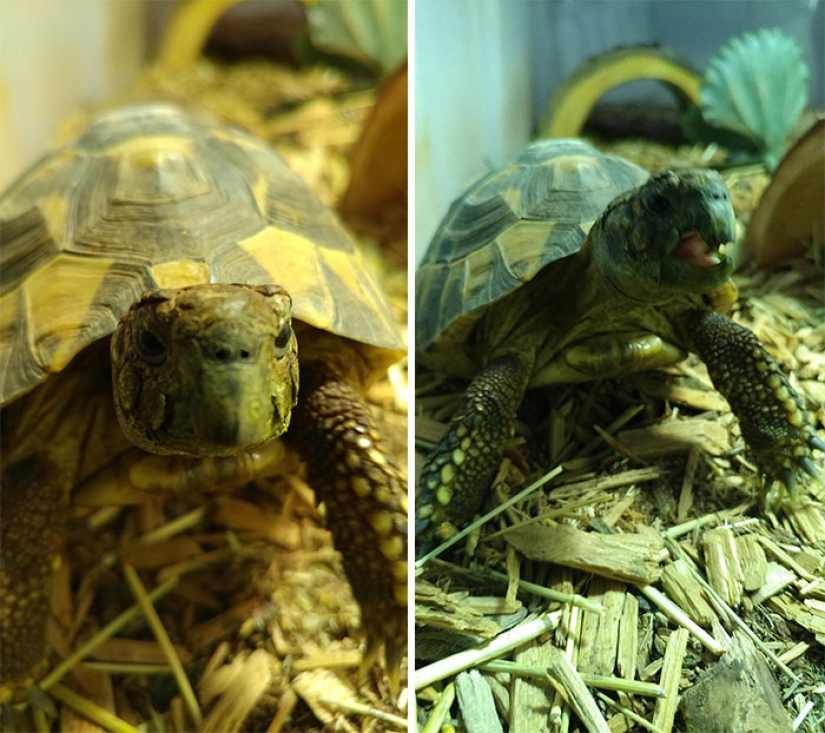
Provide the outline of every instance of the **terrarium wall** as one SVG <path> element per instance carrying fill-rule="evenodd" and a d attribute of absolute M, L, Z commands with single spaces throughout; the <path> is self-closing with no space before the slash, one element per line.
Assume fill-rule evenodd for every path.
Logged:
<path fill-rule="evenodd" d="M 810 69 L 810 104 L 822 108 L 825 94 L 825 54 L 822 30 L 825 26 L 825 6 L 808 0 L 683 0 L 679 2 L 592 0 L 535 2 L 531 0 L 416 0 L 416 166 L 416 256 L 418 261 L 449 205 L 467 185 L 491 168 L 506 164 L 531 138 L 553 92 L 585 59 L 618 47 L 639 44 L 664 44 L 682 57 L 701 73 L 713 53 L 733 35 L 762 28 L 778 28 L 798 42 Z M 642 95 L 669 98 L 664 89 L 652 83 L 642 89 Z"/>

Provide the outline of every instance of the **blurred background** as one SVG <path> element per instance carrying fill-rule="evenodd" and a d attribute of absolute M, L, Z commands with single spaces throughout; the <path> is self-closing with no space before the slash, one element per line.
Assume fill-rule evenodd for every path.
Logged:
<path fill-rule="evenodd" d="M 416 0 L 415 71 L 415 249 L 418 262 L 451 201 L 460 195 L 465 187 L 489 169 L 505 165 L 533 138 L 553 96 L 565 80 L 588 58 L 618 48 L 650 43 L 667 47 L 701 74 L 713 54 L 733 35 L 765 28 L 778 28 L 798 43 L 809 68 L 809 105 L 821 108 L 825 99 L 825 9 L 819 0 L 681 0 L 677 2 L 592 0 L 536 2 L 532 0 Z M 611 93 L 606 99 L 676 104 L 674 97 L 661 83 L 637 81 Z"/>

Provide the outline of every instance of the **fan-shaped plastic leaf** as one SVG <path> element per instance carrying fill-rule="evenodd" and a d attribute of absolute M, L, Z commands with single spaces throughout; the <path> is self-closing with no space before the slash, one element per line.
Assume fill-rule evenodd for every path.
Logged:
<path fill-rule="evenodd" d="M 788 134 L 807 103 L 809 72 L 797 42 L 775 29 L 764 29 L 754 33 L 746 33 L 732 39 L 722 47 L 709 63 L 701 90 L 702 112 L 704 119 L 711 124 L 734 131 L 752 140 L 764 156 L 766 164 L 771 169 L 775 167 L 781 157 Z"/>
<path fill-rule="evenodd" d="M 342 2 L 338 0 L 316 0 L 308 5 L 307 10 L 312 40 L 319 48 L 353 58 L 378 68 L 384 77 L 396 69 L 407 55 L 407 2 L 402 0 L 358 0 L 354 2 Z"/>

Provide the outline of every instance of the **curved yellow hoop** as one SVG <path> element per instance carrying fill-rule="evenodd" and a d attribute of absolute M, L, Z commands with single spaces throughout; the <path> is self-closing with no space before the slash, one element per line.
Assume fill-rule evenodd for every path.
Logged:
<path fill-rule="evenodd" d="M 158 64 L 169 69 L 180 69 L 189 67 L 196 61 L 216 21 L 231 7 L 237 4 L 242 0 L 185 0 L 176 6 L 162 38 L 157 60 Z"/>
<path fill-rule="evenodd" d="M 608 52 L 586 62 L 567 80 L 553 96 L 547 106 L 540 128 L 540 137 L 575 137 L 579 135 L 593 107 L 602 96 L 612 89 L 628 82 L 641 79 L 649 79 L 661 81 L 671 88 L 681 99 L 696 103 L 700 101 L 701 77 L 685 63 L 669 52 L 659 48 L 631 48 Z"/>

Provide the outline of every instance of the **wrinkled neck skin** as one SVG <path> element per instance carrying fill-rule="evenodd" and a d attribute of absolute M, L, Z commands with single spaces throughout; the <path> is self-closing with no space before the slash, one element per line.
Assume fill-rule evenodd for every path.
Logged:
<path fill-rule="evenodd" d="M 646 309 L 666 307 L 670 310 L 694 307 L 703 307 L 703 295 L 694 289 L 682 288 L 676 283 L 666 282 L 659 266 L 661 259 L 649 260 L 638 265 L 625 258 L 610 258 L 604 255 L 606 251 L 616 252 L 622 250 L 621 235 L 597 232 L 602 238 L 598 241 L 589 237 L 576 257 L 578 269 L 578 286 L 575 293 L 576 312 L 583 313 L 600 310 L 607 306 L 613 305 L 623 311 L 633 311 L 636 307 Z"/>

